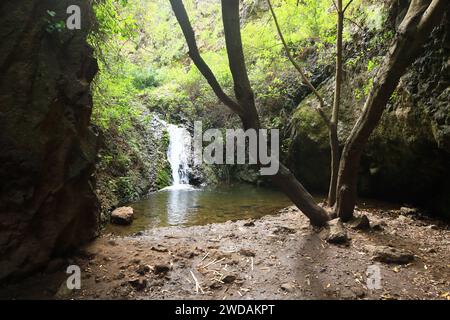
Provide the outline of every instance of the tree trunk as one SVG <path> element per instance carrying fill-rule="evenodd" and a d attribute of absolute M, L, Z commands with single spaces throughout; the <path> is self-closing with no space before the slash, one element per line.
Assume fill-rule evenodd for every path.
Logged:
<path fill-rule="evenodd" d="M 379 122 L 385 107 L 391 95 L 397 86 L 400 78 L 420 53 L 422 47 L 428 39 L 431 31 L 441 20 L 448 0 L 413 0 L 405 17 L 399 28 L 395 41 L 377 73 L 372 89 L 366 101 L 362 114 L 353 128 L 344 148 L 340 164 L 338 182 L 338 195 L 336 207 L 336 213 L 344 222 L 352 218 L 357 196 L 357 179 L 361 155 L 370 135 Z"/>
<path fill-rule="evenodd" d="M 337 7 L 338 18 L 337 27 L 336 54 L 336 64 L 335 87 L 333 107 L 329 131 L 329 135 L 331 151 L 331 162 L 330 166 L 331 172 L 329 190 L 327 203 L 330 207 L 334 206 L 336 199 L 336 193 L 338 177 L 339 163 L 340 159 L 339 144 L 337 129 L 339 118 L 339 113 L 341 96 L 342 78 L 342 61 L 343 39 L 343 29 L 344 13 L 342 4 L 342 0 L 337 0 Z"/>

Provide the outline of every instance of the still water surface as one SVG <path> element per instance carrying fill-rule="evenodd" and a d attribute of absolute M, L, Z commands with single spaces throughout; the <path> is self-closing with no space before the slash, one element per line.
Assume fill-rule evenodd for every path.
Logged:
<path fill-rule="evenodd" d="M 166 226 L 182 226 L 203 225 L 211 223 L 218 223 L 238 219 L 259 218 L 266 215 L 275 214 L 279 210 L 293 203 L 282 193 L 273 189 L 261 188 L 249 185 L 237 185 L 198 189 L 188 186 L 169 188 L 153 193 L 146 199 L 130 204 L 135 213 L 135 218 L 131 226 L 124 227 L 122 226 L 108 225 L 105 232 L 123 236 L 129 235 L 152 228 Z"/>

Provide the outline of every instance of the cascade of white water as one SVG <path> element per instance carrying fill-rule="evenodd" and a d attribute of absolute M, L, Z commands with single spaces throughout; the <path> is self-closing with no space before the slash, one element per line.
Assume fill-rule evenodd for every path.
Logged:
<path fill-rule="evenodd" d="M 173 186 L 189 185 L 188 172 L 188 165 L 191 143 L 191 138 L 189 133 L 186 129 L 172 124 L 168 124 L 167 128 L 169 135 L 169 145 L 167 153 L 167 157 L 171 167 L 173 182 Z"/>

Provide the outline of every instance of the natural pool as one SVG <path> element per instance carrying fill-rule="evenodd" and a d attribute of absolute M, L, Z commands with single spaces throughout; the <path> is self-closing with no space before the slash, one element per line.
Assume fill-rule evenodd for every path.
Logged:
<path fill-rule="evenodd" d="M 201 225 L 224 222 L 229 220 L 257 218 L 270 214 L 275 214 L 279 210 L 293 203 L 282 193 L 276 190 L 248 185 L 234 185 L 209 188 L 195 188 L 185 185 L 181 187 L 169 188 L 150 194 L 148 198 L 128 205 L 134 208 L 135 218 L 131 226 L 123 226 L 107 225 L 105 232 L 121 236 L 129 235 L 152 228 L 167 226 L 184 226 Z"/>

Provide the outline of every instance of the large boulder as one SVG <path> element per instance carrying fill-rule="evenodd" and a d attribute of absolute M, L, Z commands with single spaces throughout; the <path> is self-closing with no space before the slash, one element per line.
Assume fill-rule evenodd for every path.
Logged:
<path fill-rule="evenodd" d="M 93 190 L 94 182 L 92 178 L 96 154 L 96 136 L 89 126 L 92 107 L 90 84 L 98 69 L 91 48 L 87 45 L 86 38 L 91 29 L 89 20 L 93 17 L 89 3 L 81 0 L 40 0 L 3 0 L 0 4 L 0 35 L 1 39 L 0 56 L 0 203 L 0 281 L 6 278 L 21 277 L 45 266 L 51 256 L 56 256 L 94 237 L 98 227 L 98 202 Z M 52 30 L 57 21 L 66 20 L 68 16 L 66 12 L 69 5 L 77 5 L 81 8 L 82 30 Z"/>

